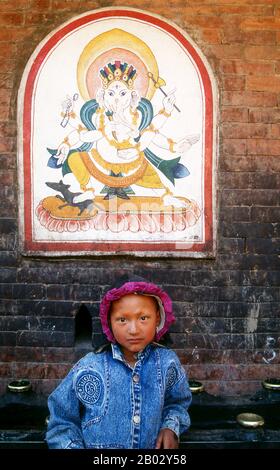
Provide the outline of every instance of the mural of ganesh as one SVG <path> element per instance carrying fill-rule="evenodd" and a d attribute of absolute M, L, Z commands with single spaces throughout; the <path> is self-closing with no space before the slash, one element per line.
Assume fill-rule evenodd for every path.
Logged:
<path fill-rule="evenodd" d="M 164 134 L 164 127 L 167 120 L 172 118 L 172 114 L 180 111 L 175 104 L 176 99 L 174 90 L 167 94 L 163 92 L 162 107 L 156 111 L 148 96 L 152 97 L 156 90 L 161 90 L 165 82 L 158 75 L 157 64 L 152 51 L 135 36 L 118 29 L 103 34 L 87 46 L 79 61 L 92 50 L 96 56 L 96 44 L 115 44 L 126 40 L 129 45 L 142 48 L 142 54 L 150 64 L 150 70 L 130 51 L 118 48 L 109 49 L 109 53 L 101 54 L 102 59 L 112 59 L 101 68 L 96 69 L 95 61 L 101 62 L 100 56 L 92 61 L 91 68 L 96 70 L 98 76 L 94 78 L 94 70 L 90 75 L 88 87 L 93 89 L 94 98 L 85 102 L 78 114 L 74 109 L 78 94 L 72 97 L 68 96 L 62 104 L 62 118 L 61 125 L 68 133 L 56 149 L 47 149 L 51 155 L 48 165 L 61 171 L 63 177 L 57 182 L 46 182 L 47 186 L 59 193 L 55 196 L 43 201 L 38 210 L 38 217 L 48 211 L 50 215 L 49 222 L 51 229 L 55 227 L 52 216 L 67 220 L 66 224 L 57 223 L 58 230 L 68 230 L 69 217 L 78 223 L 71 226 L 83 230 L 85 226 L 97 229 L 107 221 L 107 229 L 114 231 L 123 231 L 126 224 L 128 230 L 134 231 L 138 221 L 137 231 L 169 230 L 170 222 L 178 219 L 178 224 L 173 224 L 175 229 L 195 224 L 200 215 L 200 209 L 196 203 L 182 196 L 173 196 L 177 178 L 186 178 L 189 174 L 187 167 L 180 162 L 181 158 L 199 139 L 199 135 L 188 135 L 176 142 L 171 137 Z M 168 221 L 159 222 L 160 213 L 170 215 Z M 138 69 L 127 61 L 127 57 L 138 64 Z M 109 204 L 105 202 L 117 197 L 116 204 Z M 95 82 L 100 81 L 97 88 L 91 85 L 90 80 Z M 86 225 L 81 221 L 91 221 L 90 225 Z M 141 85 L 137 87 L 137 77 Z M 123 60 L 115 59 L 121 55 Z M 146 193 L 140 190 L 146 187 Z"/>
<path fill-rule="evenodd" d="M 211 78 L 200 56 L 186 37 L 164 20 L 135 11 L 105 9 L 86 13 L 66 23 L 52 33 L 40 44 L 27 65 L 19 94 L 20 134 L 23 138 L 19 148 L 19 165 L 24 175 L 20 204 L 24 213 L 22 228 L 24 251 L 46 253 L 79 253 L 96 251 L 148 252 L 208 252 L 212 245 L 212 169 L 214 142 L 213 96 Z"/>

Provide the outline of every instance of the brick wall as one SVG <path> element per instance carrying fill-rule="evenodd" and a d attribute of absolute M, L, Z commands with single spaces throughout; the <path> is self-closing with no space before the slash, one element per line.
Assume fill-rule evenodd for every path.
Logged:
<path fill-rule="evenodd" d="M 0 6 L 0 134 L 0 358 L 0 394 L 5 392 L 7 383 L 12 379 L 26 377 L 32 380 L 34 389 L 47 395 L 86 349 L 74 347 L 75 316 L 84 303 L 93 319 L 94 342 L 98 342 L 100 336 L 97 324 L 98 302 L 102 293 L 117 275 L 127 272 L 135 272 L 163 285 L 173 298 L 178 323 L 172 329 L 173 344 L 191 377 L 202 381 L 210 393 L 231 395 L 250 393 L 260 388 L 262 378 L 280 376 L 279 256 L 280 210 L 279 190 L 280 144 L 280 3 L 272 0 L 174 0 L 133 1 L 26 0 L 2 0 Z M 187 31 L 201 49 L 212 66 L 220 91 L 219 115 L 220 151 L 218 170 L 218 249 L 216 260 L 131 260 L 124 258 L 47 260 L 23 258 L 18 251 L 16 143 L 16 111 L 17 91 L 26 62 L 37 45 L 47 34 L 65 21 L 85 11 L 106 6 L 123 6 L 124 2 L 128 6 L 140 8 L 163 15 Z M 277 355 L 272 359 L 272 347 Z"/>

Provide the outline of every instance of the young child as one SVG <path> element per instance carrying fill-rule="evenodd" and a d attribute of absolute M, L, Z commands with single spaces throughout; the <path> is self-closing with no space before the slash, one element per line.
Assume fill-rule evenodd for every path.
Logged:
<path fill-rule="evenodd" d="M 191 401 L 191 395 L 185 373 L 175 352 L 157 343 L 175 320 L 172 311 L 172 303 L 170 298 L 160 287 L 137 276 L 122 281 L 114 288 L 108 291 L 101 301 L 100 316 L 103 331 L 110 342 L 93 353 L 89 353 L 76 364 L 62 382 L 52 393 L 49 398 L 50 419 L 46 436 L 49 448 L 66 448 L 71 449 L 82 448 L 105 449 L 148 449 L 155 448 L 171 449 L 178 448 L 180 434 L 189 428 L 190 422 L 189 415 L 187 411 Z"/>

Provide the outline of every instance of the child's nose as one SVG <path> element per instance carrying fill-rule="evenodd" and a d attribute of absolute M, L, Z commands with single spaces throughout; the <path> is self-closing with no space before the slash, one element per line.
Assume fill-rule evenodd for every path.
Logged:
<path fill-rule="evenodd" d="M 129 331 L 131 334 L 135 334 L 137 331 L 137 323 L 132 321 L 132 322 L 129 323 Z"/>

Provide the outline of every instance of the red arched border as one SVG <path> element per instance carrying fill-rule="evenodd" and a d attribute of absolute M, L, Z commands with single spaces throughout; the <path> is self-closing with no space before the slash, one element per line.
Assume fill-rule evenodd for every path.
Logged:
<path fill-rule="evenodd" d="M 57 252 L 61 253 L 70 252 L 88 253 L 101 252 L 107 253 L 130 252 L 153 252 L 159 255 L 167 252 L 180 253 L 200 253 L 205 256 L 213 255 L 213 184 L 212 177 L 213 155 L 213 91 L 209 74 L 202 59 L 196 50 L 184 35 L 168 22 L 144 12 L 121 9 L 114 9 L 93 12 L 77 18 L 54 33 L 41 48 L 34 60 L 28 74 L 24 91 L 23 112 L 23 156 L 24 178 L 24 233 L 23 250 L 27 253 L 45 252 L 51 254 Z M 142 243 L 134 241 L 110 242 L 49 242 L 37 242 L 33 240 L 32 233 L 31 168 L 31 118 L 32 102 L 35 80 L 41 66 L 47 55 L 63 37 L 77 28 L 95 20 L 113 17 L 123 17 L 141 20 L 161 28 L 177 39 L 192 57 L 200 73 L 205 93 L 205 145 L 204 184 L 205 236 L 205 242 L 193 244 L 178 242 L 178 244 L 170 242 L 166 243 Z"/>

